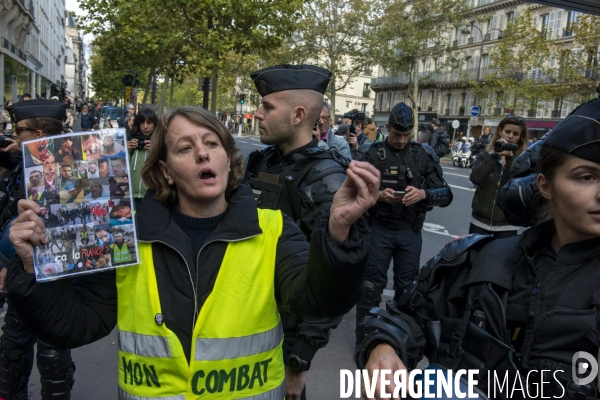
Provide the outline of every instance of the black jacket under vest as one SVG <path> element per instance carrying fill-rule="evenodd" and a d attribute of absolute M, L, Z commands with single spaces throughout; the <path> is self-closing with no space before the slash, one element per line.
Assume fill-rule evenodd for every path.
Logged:
<path fill-rule="evenodd" d="M 551 240 L 555 232 L 554 221 L 549 221 L 526 230 L 523 235 L 504 239 L 484 239 L 485 246 L 478 251 L 473 248 L 463 253 L 454 250 L 462 239 L 450 243 L 421 269 L 416 287 L 410 292 L 404 293 L 396 305 L 405 314 L 398 317 L 411 325 L 412 338 L 427 337 L 426 344 L 414 349 L 404 362 L 413 366 L 423 352 L 433 362 L 455 369 L 479 369 L 479 387 L 487 391 L 487 371 L 496 372 L 502 379 L 507 370 L 511 388 L 518 370 L 524 386 L 528 371 L 536 371 L 529 382 L 539 384 L 541 370 L 551 370 L 543 377 L 545 398 L 562 397 L 564 387 L 564 398 L 572 398 L 567 389 L 570 384 L 572 389 L 572 358 L 576 352 L 584 351 L 596 358 L 600 344 L 600 237 L 565 245 L 556 254 L 551 246 Z M 592 385 L 584 391 L 596 392 L 596 378 Z M 462 262 L 453 266 L 453 257 Z M 520 397 L 523 393 L 517 391 L 514 398 Z M 554 371 L 560 384 L 553 377 Z"/>
<path fill-rule="evenodd" d="M 192 245 L 188 237 L 170 216 L 168 207 L 155 201 L 150 190 L 136 216 L 138 239 L 144 242 L 151 242 L 160 300 L 165 323 L 177 334 L 189 361 L 191 346 L 195 306 L 200 310 L 213 288 L 227 245 L 226 240 L 236 240 L 261 233 L 255 204 L 250 187 L 242 183 L 229 198 L 225 217 L 206 240 L 199 254 L 193 254 Z M 283 230 L 277 245 L 275 287 L 276 301 L 283 310 L 310 317 L 332 317 L 342 315 L 351 309 L 358 299 L 370 244 L 370 231 L 362 219 L 352 227 L 349 239 L 341 244 L 331 240 L 327 234 L 328 215 L 324 215 L 318 221 L 310 246 L 292 220 L 284 216 Z M 26 325 L 36 336 L 60 348 L 72 348 L 88 344 L 109 334 L 117 323 L 117 291 L 115 283 L 115 272 L 111 271 L 37 284 L 34 276 L 26 273 L 19 257 L 11 259 L 7 280 L 7 286 L 15 307 Z M 197 293 L 197 305 L 194 300 L 194 285 Z"/>

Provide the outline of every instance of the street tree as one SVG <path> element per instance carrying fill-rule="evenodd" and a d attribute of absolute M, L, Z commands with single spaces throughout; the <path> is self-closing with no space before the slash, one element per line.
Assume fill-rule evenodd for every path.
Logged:
<path fill-rule="evenodd" d="M 369 46 L 374 62 L 380 65 L 393 76 L 399 76 L 404 77 L 404 81 L 412 86 L 412 97 L 415 122 L 418 121 L 418 100 L 419 84 L 421 80 L 428 80 L 434 73 L 445 65 L 442 61 L 451 51 L 446 34 L 440 34 L 440 29 L 452 25 L 464 24 L 464 0 L 393 0 L 378 3 L 380 6 L 374 10 L 375 17 L 371 19 L 372 28 L 369 36 Z M 416 123 L 413 131 L 416 139 L 418 132 L 418 127 Z M 426 68 L 419 68 L 422 62 Z"/>
<path fill-rule="evenodd" d="M 358 76 L 364 73 L 369 64 L 373 62 L 368 50 L 369 21 L 375 2 L 374 0 L 311 0 L 305 2 L 298 28 L 293 37 L 294 42 L 293 46 L 298 51 L 294 56 L 297 61 L 308 60 L 333 72 L 328 92 L 332 107 L 332 118 L 335 118 L 336 100 L 336 92 L 341 91 L 354 81 Z"/>
<path fill-rule="evenodd" d="M 566 99 L 570 99 L 577 103 L 585 101 L 595 94 L 595 90 L 600 79 L 600 68 L 598 63 L 600 44 L 600 31 L 598 27 L 600 23 L 600 16 L 587 14 L 580 14 L 575 21 L 566 28 L 568 37 L 573 37 L 573 42 L 567 42 L 558 40 L 553 51 L 551 62 L 556 68 L 555 83 L 551 88 L 557 103 L 561 103 Z"/>
<path fill-rule="evenodd" d="M 493 91 L 503 93 L 502 100 L 504 105 L 516 110 L 525 110 L 530 114 L 536 112 L 539 102 L 543 100 L 550 100 L 553 96 L 551 86 L 553 79 L 553 70 L 548 62 L 552 56 L 555 46 L 552 40 L 550 32 L 540 32 L 533 20 L 529 9 L 524 9 L 514 21 L 508 23 L 507 27 L 503 32 L 503 37 L 492 51 L 490 55 L 492 72 L 485 77 L 485 85 L 481 90 L 489 93 Z"/>

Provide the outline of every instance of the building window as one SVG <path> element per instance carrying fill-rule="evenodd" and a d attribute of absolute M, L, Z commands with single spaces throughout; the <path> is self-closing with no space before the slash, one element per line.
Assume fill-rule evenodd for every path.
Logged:
<path fill-rule="evenodd" d="M 370 62 L 366 64 L 365 69 L 365 75 L 370 76 L 372 75 L 372 66 Z"/>
<path fill-rule="evenodd" d="M 368 103 L 362 103 L 361 107 L 361 111 L 364 112 L 368 111 L 367 110 Z"/>
<path fill-rule="evenodd" d="M 363 88 L 363 97 L 369 97 L 371 92 L 370 85 L 369 83 L 364 83 Z"/>
<path fill-rule="evenodd" d="M 567 20 L 567 25 L 563 33 L 563 37 L 569 37 L 573 35 L 573 30 L 575 23 L 576 25 L 577 20 L 581 13 L 580 12 L 572 11 L 568 11 Z"/>
<path fill-rule="evenodd" d="M 514 23 L 515 19 L 515 12 L 510 12 L 506 14 L 506 27 L 501 27 L 503 28 L 507 28 L 510 24 Z"/>
<path fill-rule="evenodd" d="M 484 54 L 482 57 L 481 62 L 481 69 L 487 69 L 489 66 L 489 56 L 488 54 Z"/>
<path fill-rule="evenodd" d="M 546 14 L 541 16 L 542 23 L 541 30 L 543 36 L 546 37 L 550 28 L 549 25 L 549 19 L 550 15 L 548 14 Z"/>
<path fill-rule="evenodd" d="M 448 115 L 458 115 L 459 111 L 460 101 L 460 94 L 456 93 L 453 93 L 450 98 L 449 108 L 450 110 L 450 114 Z"/>

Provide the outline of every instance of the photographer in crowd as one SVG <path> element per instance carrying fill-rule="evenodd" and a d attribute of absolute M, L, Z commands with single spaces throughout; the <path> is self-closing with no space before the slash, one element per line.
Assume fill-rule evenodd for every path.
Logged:
<path fill-rule="evenodd" d="M 509 178 L 509 172 L 515 157 L 526 149 L 527 137 L 527 129 L 524 119 L 510 114 L 500 122 L 494 135 L 486 150 L 480 152 L 476 157 L 470 177 L 471 182 L 477 186 L 472 203 L 472 215 L 469 233 L 488 234 L 501 238 L 518 234 L 518 228 L 509 224 L 495 201 L 497 194 Z"/>
<path fill-rule="evenodd" d="M 5 324 L 2 328 L 4 333 L 0 341 L 0 399 L 21 399 L 28 398 L 28 380 L 32 370 L 34 354 L 34 343 L 38 342 L 37 363 L 41 378 L 43 400 L 69 399 L 75 367 L 69 350 L 60 350 L 36 338 L 24 325 L 15 308 L 18 304 L 9 297 L 9 306 L 5 318 Z M 18 103 L 8 109 L 17 135 L 17 144 L 20 150 L 22 142 L 62 133 L 62 122 L 66 116 L 67 104 L 50 100 L 32 100 Z M 23 173 L 23 164 L 19 163 L 13 170 L 9 179 L 8 191 L 0 202 L 4 206 L 1 211 L 0 222 L 3 232 L 1 242 L 8 241 L 8 230 L 18 211 L 17 202 L 25 197 L 25 182 L 22 177 Z M 11 249 L 2 254 L 0 266 L 0 282 L 3 282 L 7 271 L 7 262 L 15 253 L 13 247 L 1 245 L 2 249 Z M 55 174 L 45 178 L 46 187 L 54 184 Z M 47 168 L 56 168 L 54 162 L 43 165 L 45 176 Z M 27 166 L 36 165 L 31 156 L 24 159 L 31 161 Z M 49 198 L 45 191 L 43 196 L 46 204 L 50 204 Z M 23 158 L 22 153 L 16 156 Z"/>
<path fill-rule="evenodd" d="M 349 126 L 346 136 L 352 155 L 352 159 L 359 160 L 363 160 L 365 154 L 370 147 L 371 142 L 363 131 L 363 127 L 365 126 L 365 114 L 359 112 L 355 109 L 343 115 L 344 124 L 350 125 Z"/>
<path fill-rule="evenodd" d="M 130 195 L 134 198 L 135 204 L 135 208 L 138 209 L 148 189 L 142 180 L 141 175 L 142 165 L 148 156 L 151 146 L 151 137 L 158 123 L 158 117 L 153 110 L 146 108 L 136 115 L 134 119 L 131 138 L 128 143 L 128 147 L 130 154 L 130 170 L 132 189 L 133 193 Z"/>

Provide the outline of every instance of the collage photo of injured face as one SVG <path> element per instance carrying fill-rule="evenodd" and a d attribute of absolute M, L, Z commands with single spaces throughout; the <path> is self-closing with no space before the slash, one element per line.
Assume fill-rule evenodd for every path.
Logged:
<path fill-rule="evenodd" d="M 24 165 L 24 175 L 27 199 L 36 202 L 40 208 L 40 216 L 47 229 L 48 244 L 35 247 L 34 263 L 37 281 L 45 281 L 136 264 L 138 259 L 137 243 L 129 177 L 129 164 L 124 129 L 107 129 L 82 133 L 71 133 L 23 143 Z"/>

